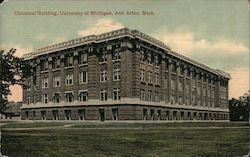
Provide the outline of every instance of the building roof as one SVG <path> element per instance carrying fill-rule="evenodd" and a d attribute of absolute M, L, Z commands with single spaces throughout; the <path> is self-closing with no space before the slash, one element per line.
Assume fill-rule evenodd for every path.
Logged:
<path fill-rule="evenodd" d="M 204 64 L 200 63 L 196 61 L 171 50 L 169 46 L 165 45 L 164 43 L 137 30 L 132 30 L 127 28 L 124 28 L 120 29 L 105 33 L 97 35 L 91 35 L 63 42 L 48 46 L 40 48 L 37 49 L 30 53 L 24 55 L 24 59 L 28 60 L 38 56 L 58 51 L 66 49 L 71 48 L 85 44 L 95 43 L 99 43 L 105 41 L 111 40 L 122 37 L 128 36 L 132 38 L 137 38 L 144 41 L 148 42 L 166 51 L 170 54 L 176 57 L 186 61 L 213 73 L 220 76 L 224 77 L 228 79 L 232 79 L 231 78 L 230 74 L 220 70 L 216 69 L 214 69 Z"/>

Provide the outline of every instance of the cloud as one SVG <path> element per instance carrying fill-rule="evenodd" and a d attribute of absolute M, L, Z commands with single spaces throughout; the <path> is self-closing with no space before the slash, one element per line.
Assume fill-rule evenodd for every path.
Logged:
<path fill-rule="evenodd" d="M 47 39 L 48 35 L 47 37 L 47 34 L 39 33 L 41 34 L 37 34 L 35 37 L 35 39 L 39 41 Z"/>
<path fill-rule="evenodd" d="M 100 34 L 114 30 L 124 28 L 123 24 L 116 22 L 109 18 L 105 18 L 97 20 L 92 24 L 92 26 L 88 24 L 88 28 L 83 30 L 78 31 L 78 35 L 81 36 L 86 36 L 96 34 Z M 94 21 L 90 21 L 88 22 L 92 22 Z"/>
<path fill-rule="evenodd" d="M 2 44 L 1 46 L 0 44 L 0 49 L 3 49 L 4 51 L 8 51 L 12 48 L 15 48 L 16 50 L 15 56 L 20 57 L 21 57 L 25 54 L 32 52 L 34 49 L 32 45 L 27 46 L 29 47 L 24 47 L 23 45 L 19 44 Z"/>
<path fill-rule="evenodd" d="M 229 82 L 229 98 L 237 98 L 242 95 L 249 90 L 250 82 L 249 73 L 249 69 L 247 68 L 245 69 L 236 69 L 229 72 L 230 73 L 232 78 Z"/>
<path fill-rule="evenodd" d="M 218 39 L 214 41 L 209 41 L 208 39 L 204 38 L 199 38 L 197 33 L 189 31 L 188 29 L 184 28 L 179 28 L 174 31 L 169 31 L 166 27 L 162 27 L 157 31 L 153 34 L 153 36 L 164 42 L 167 45 L 171 47 L 171 49 L 180 53 L 187 54 L 187 55 L 192 53 L 195 52 L 203 53 L 205 50 L 205 52 L 214 53 L 221 53 L 234 54 L 236 55 L 240 53 L 244 53 L 244 54 L 249 52 L 249 48 L 245 47 L 242 43 L 228 39 Z"/>

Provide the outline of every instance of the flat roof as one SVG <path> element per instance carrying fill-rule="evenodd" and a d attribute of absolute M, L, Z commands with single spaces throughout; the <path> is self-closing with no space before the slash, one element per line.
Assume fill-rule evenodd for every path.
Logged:
<path fill-rule="evenodd" d="M 45 47 L 39 48 L 32 52 L 24 55 L 25 60 L 28 60 L 41 55 L 51 53 L 62 50 L 79 46 L 86 44 L 95 43 L 100 43 L 104 41 L 116 39 L 117 38 L 126 37 L 128 36 L 132 38 L 137 38 L 144 41 L 148 42 L 166 51 L 172 55 L 178 58 L 210 72 L 215 74 L 226 78 L 231 79 L 231 77 L 229 73 L 216 69 L 214 69 L 206 65 L 196 61 L 181 54 L 176 52 L 172 51 L 169 46 L 166 45 L 162 42 L 152 37 L 137 30 L 132 30 L 125 27 L 125 28 L 120 29 L 109 32 L 104 33 L 97 35 L 91 35 L 79 38 L 74 39 L 67 41 L 51 45 Z"/>

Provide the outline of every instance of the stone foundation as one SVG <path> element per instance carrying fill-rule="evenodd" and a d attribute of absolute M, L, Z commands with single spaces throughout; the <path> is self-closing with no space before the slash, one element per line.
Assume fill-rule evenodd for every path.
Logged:
<path fill-rule="evenodd" d="M 63 107 L 36 108 L 30 109 L 32 108 L 22 109 L 21 112 L 21 119 L 24 120 L 82 120 L 89 121 L 87 120 L 96 121 L 130 121 L 146 120 L 144 121 L 151 120 L 174 120 L 178 121 L 209 120 L 229 120 L 229 112 L 215 111 L 211 111 L 188 109 L 184 109 L 164 107 L 149 106 L 139 105 L 126 105 L 122 104 L 124 105 L 119 105 L 91 106 Z"/>

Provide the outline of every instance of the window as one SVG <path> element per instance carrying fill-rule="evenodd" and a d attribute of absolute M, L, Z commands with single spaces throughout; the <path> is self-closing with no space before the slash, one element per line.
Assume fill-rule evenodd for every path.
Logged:
<path fill-rule="evenodd" d="M 101 70 L 101 71 L 100 74 L 101 72 L 100 78 L 101 83 L 102 82 L 106 82 L 107 80 L 107 70 Z"/>
<path fill-rule="evenodd" d="M 113 120 L 118 120 L 118 109 L 117 108 L 113 108 L 112 111 Z"/>
<path fill-rule="evenodd" d="M 105 89 L 101 89 L 100 94 L 100 100 L 103 101 L 107 101 L 107 90 Z"/>
<path fill-rule="evenodd" d="M 79 83 L 82 84 L 89 82 L 88 81 L 88 76 L 87 71 L 83 71 L 79 73 Z"/>
<path fill-rule="evenodd" d="M 153 101 L 153 93 L 150 89 L 148 92 L 148 101 Z"/>
<path fill-rule="evenodd" d="M 80 120 L 85 120 L 85 109 L 82 109 L 78 110 L 79 121 Z"/>
<path fill-rule="evenodd" d="M 147 60 L 148 64 L 151 64 L 152 62 L 152 56 L 151 52 L 148 52 L 147 55 Z"/>
<path fill-rule="evenodd" d="M 140 100 L 145 101 L 146 99 L 146 94 L 144 89 L 141 89 L 140 94 Z"/>
<path fill-rule="evenodd" d="M 189 95 L 189 84 L 187 82 L 185 86 L 186 95 Z"/>
<path fill-rule="evenodd" d="M 160 102 L 159 92 L 157 91 L 155 91 L 155 100 L 156 102 Z"/>
<path fill-rule="evenodd" d="M 152 77 L 152 72 L 148 72 L 148 83 L 153 83 L 153 78 L 152 80 L 153 75 Z"/>
<path fill-rule="evenodd" d="M 193 92 L 192 97 L 192 103 L 194 106 L 195 102 L 195 94 Z"/>
<path fill-rule="evenodd" d="M 196 82 L 194 78 L 192 81 L 192 87 L 195 88 L 196 86 Z"/>
<path fill-rule="evenodd" d="M 55 69 L 56 69 L 60 68 L 60 58 L 58 57 L 53 57 L 52 60 L 52 68 Z"/>
<path fill-rule="evenodd" d="M 171 71 L 174 73 L 176 73 L 176 65 L 177 64 L 173 63 L 171 65 Z"/>
<path fill-rule="evenodd" d="M 142 69 L 140 71 L 140 81 L 145 82 L 146 78 L 145 77 L 145 71 L 146 70 Z"/>
<path fill-rule="evenodd" d="M 120 100 L 120 89 L 118 88 L 114 88 L 113 91 L 113 100 Z"/>
<path fill-rule="evenodd" d="M 47 104 L 48 102 L 48 94 L 44 94 L 43 97 L 43 104 Z"/>
<path fill-rule="evenodd" d="M 59 93 L 54 93 L 53 98 L 53 103 L 60 103 L 61 97 Z"/>
<path fill-rule="evenodd" d="M 79 101 L 88 101 L 88 93 L 86 92 L 80 92 L 79 97 Z"/>
<path fill-rule="evenodd" d="M 31 103 L 31 99 L 29 95 L 27 98 L 27 104 L 29 105 Z"/>
<path fill-rule="evenodd" d="M 171 88 L 172 90 L 176 90 L 176 81 L 173 79 L 171 79 Z"/>
<path fill-rule="evenodd" d="M 183 84 L 182 80 L 179 80 L 178 88 L 179 89 L 177 90 L 182 92 L 183 90 Z"/>
<path fill-rule="evenodd" d="M 120 80 L 120 68 L 114 68 L 113 73 L 113 79 L 114 81 L 119 80 Z"/>
<path fill-rule="evenodd" d="M 189 105 L 189 97 L 186 97 L 186 105 Z"/>
<path fill-rule="evenodd" d="M 160 85 L 159 73 L 158 75 L 156 72 L 155 77 L 155 84 Z"/>
<path fill-rule="evenodd" d="M 157 67 L 159 64 L 159 58 L 157 53 L 154 57 L 154 62 Z"/>
<path fill-rule="evenodd" d="M 206 94 L 206 85 L 203 85 L 203 95 L 205 98 Z"/>
<path fill-rule="evenodd" d="M 88 55 L 85 51 L 85 54 L 84 52 L 80 52 L 79 57 L 79 64 L 86 64 L 88 60 Z"/>
<path fill-rule="evenodd" d="M 201 87 L 199 82 L 198 84 L 197 95 L 200 95 L 201 93 Z"/>
<path fill-rule="evenodd" d="M 44 77 L 43 79 L 42 77 L 42 88 L 48 88 L 48 77 Z"/>
<path fill-rule="evenodd" d="M 120 50 L 120 45 L 115 45 L 111 46 L 113 47 L 112 55 L 112 59 L 115 60 L 121 59 L 120 58 L 121 53 Z"/>
<path fill-rule="evenodd" d="M 210 96 L 211 87 L 209 85 L 207 95 L 209 98 Z"/>
<path fill-rule="evenodd" d="M 71 110 L 65 110 L 65 120 L 71 120 Z"/>
<path fill-rule="evenodd" d="M 214 98 L 214 89 L 213 88 L 211 89 L 212 91 L 211 97 Z"/>
<path fill-rule="evenodd" d="M 187 69 L 187 77 L 190 77 L 191 71 L 190 73 L 190 69 Z"/>
<path fill-rule="evenodd" d="M 41 71 L 44 71 L 48 70 L 49 65 L 47 59 L 45 60 L 41 60 Z"/>
<path fill-rule="evenodd" d="M 67 74 L 66 77 L 66 85 L 73 85 L 73 74 Z"/>
<path fill-rule="evenodd" d="M 52 110 L 53 120 L 59 120 L 59 117 L 58 110 Z"/>
<path fill-rule="evenodd" d="M 147 120 L 147 109 L 143 109 L 143 120 Z"/>
<path fill-rule="evenodd" d="M 171 104 L 175 104 L 175 95 L 173 93 L 171 96 Z"/>
<path fill-rule="evenodd" d="M 140 61 L 145 62 L 145 55 L 144 51 L 140 51 Z"/>
<path fill-rule="evenodd" d="M 73 102 L 74 101 L 74 97 L 73 93 L 66 93 L 65 98 L 66 96 L 66 102 Z"/>
<path fill-rule="evenodd" d="M 100 48 L 100 50 L 99 48 L 100 52 L 99 61 L 101 62 L 106 62 L 107 60 L 107 53 L 106 48 Z"/>
<path fill-rule="evenodd" d="M 69 54 L 64 57 L 66 57 L 65 60 L 65 67 L 68 67 L 73 66 L 73 58 L 72 54 Z"/>
<path fill-rule="evenodd" d="M 41 111 L 41 116 L 42 120 L 46 120 L 47 118 L 47 116 L 46 111 Z"/>
<path fill-rule="evenodd" d="M 26 84 L 27 82 L 26 86 L 27 84 L 26 90 L 29 91 L 31 90 L 31 81 L 29 80 L 27 80 Z"/>
<path fill-rule="evenodd" d="M 180 67 L 180 75 L 184 75 L 184 69 L 185 71 L 184 67 Z"/>
<path fill-rule="evenodd" d="M 60 76 L 53 76 L 53 87 L 59 87 L 60 85 Z"/>

